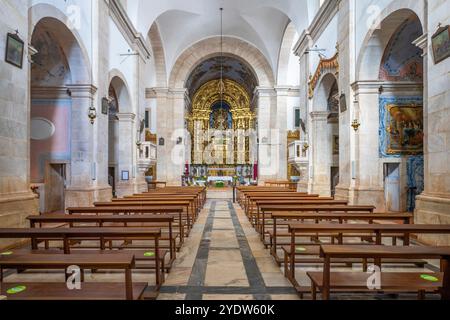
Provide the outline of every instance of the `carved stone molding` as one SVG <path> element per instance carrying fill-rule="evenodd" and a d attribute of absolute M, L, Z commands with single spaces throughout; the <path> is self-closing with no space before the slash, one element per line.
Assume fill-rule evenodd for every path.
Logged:
<path fill-rule="evenodd" d="M 332 58 L 326 59 L 321 59 L 315 73 L 314 74 L 310 79 L 309 84 L 309 99 L 312 99 L 314 96 L 314 92 L 322 76 L 323 75 L 327 73 L 332 73 L 336 75 L 338 74 L 339 70 L 339 54 L 337 51 L 336 53 Z"/>
<path fill-rule="evenodd" d="M 32 87 L 31 88 L 31 95 L 32 99 L 70 99 L 69 91 L 67 86 L 51 87 L 46 87 L 34 86 Z"/>
<path fill-rule="evenodd" d="M 424 34 L 415 40 L 414 39 L 413 44 L 419 48 L 423 51 L 422 56 L 423 57 L 425 57 L 427 55 L 428 47 L 428 33 L 426 33 Z"/>
<path fill-rule="evenodd" d="M 70 92 L 71 97 L 82 98 L 88 98 L 93 99 L 94 96 L 97 91 L 97 87 L 91 84 L 69 84 L 71 85 L 66 85 Z"/>
<path fill-rule="evenodd" d="M 138 32 L 128 16 L 125 10 L 121 4 L 119 0 L 108 0 L 107 3 L 110 9 L 111 16 L 130 44 L 137 48 L 137 50 L 142 59 L 150 59 L 151 55 L 151 50 L 149 45 L 141 33 Z"/>

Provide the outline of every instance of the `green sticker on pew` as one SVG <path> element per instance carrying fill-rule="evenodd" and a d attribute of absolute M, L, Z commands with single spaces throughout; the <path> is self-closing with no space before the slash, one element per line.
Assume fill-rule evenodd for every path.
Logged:
<path fill-rule="evenodd" d="M 6 251 L 8 252 L 4 252 L 0 254 L 0 255 L 4 256 L 8 256 L 13 254 L 13 252 L 11 251 Z"/>
<path fill-rule="evenodd" d="M 305 252 L 308 250 L 306 248 L 302 247 L 296 247 L 296 252 Z"/>
<path fill-rule="evenodd" d="M 11 288 L 7 290 L 7 294 L 17 294 L 22 292 L 26 290 L 26 286 L 16 286 L 18 287 Z"/>
<path fill-rule="evenodd" d="M 432 282 L 438 282 L 439 280 L 438 278 L 431 275 L 426 274 L 419 276 L 424 280 Z"/>
<path fill-rule="evenodd" d="M 147 257 L 154 257 L 155 255 L 155 253 L 153 252 L 148 252 L 144 253 L 144 256 Z"/>

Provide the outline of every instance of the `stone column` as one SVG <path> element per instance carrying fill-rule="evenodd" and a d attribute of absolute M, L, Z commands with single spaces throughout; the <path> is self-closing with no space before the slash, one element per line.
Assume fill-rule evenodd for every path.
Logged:
<path fill-rule="evenodd" d="M 310 101 L 308 95 L 308 88 L 310 64 L 309 53 L 305 50 L 312 45 L 312 39 L 308 34 L 303 41 L 301 47 L 296 54 L 299 55 L 300 71 L 300 94 L 301 118 L 305 124 L 305 128 L 301 130 L 301 140 L 305 140 L 310 139 L 309 116 L 309 107 Z M 300 192 L 311 192 L 310 173 L 310 165 L 311 160 L 309 158 L 309 162 L 306 162 L 300 165 L 300 175 L 299 188 L 298 188 Z M 311 154 L 309 149 L 306 153 Z M 308 144 L 311 145 L 311 141 L 308 141 Z"/>
<path fill-rule="evenodd" d="M 354 204 L 375 205 L 378 212 L 384 212 L 386 208 L 383 179 L 383 162 L 379 155 L 379 90 L 381 83 L 377 81 L 360 81 L 353 84 L 356 99 L 354 117 L 361 125 L 356 133 L 355 142 L 355 149 L 354 176 L 355 182 L 352 199 L 349 200 Z"/>
<path fill-rule="evenodd" d="M 186 139 L 184 127 L 185 120 L 184 118 L 186 89 L 151 88 L 147 90 L 147 99 L 151 98 L 156 99 L 157 121 L 157 127 L 158 139 L 164 139 L 164 145 L 158 145 L 157 174 L 157 180 L 166 182 L 170 185 L 178 186 L 181 185 L 181 177 L 184 172 L 186 152 L 185 151 L 185 143 L 189 143 Z M 177 144 L 178 138 L 182 138 L 181 144 Z"/>
<path fill-rule="evenodd" d="M 319 111 L 310 113 L 311 121 L 311 140 L 312 170 L 312 193 L 329 197 L 331 194 L 330 174 L 332 145 L 331 146 L 332 139 L 330 136 L 330 129 L 328 125 L 328 118 L 329 112 L 325 111 L 322 112 Z"/>
<path fill-rule="evenodd" d="M 167 175 L 167 181 L 168 185 L 179 186 L 181 185 L 181 178 L 184 173 L 186 158 L 186 145 L 191 142 L 186 140 L 188 139 L 186 132 L 187 132 L 185 125 L 185 113 L 186 105 L 185 105 L 187 90 L 183 88 L 176 89 L 171 89 L 170 95 L 171 101 L 171 107 L 169 115 L 168 115 L 172 125 L 172 129 L 166 142 L 168 142 L 166 152 L 170 155 L 169 162 L 166 164 L 168 168 Z"/>
<path fill-rule="evenodd" d="M 259 184 L 264 185 L 265 181 L 272 180 L 276 180 L 282 165 L 280 161 L 280 149 L 281 135 L 279 130 L 275 129 L 276 123 L 276 99 L 274 88 L 257 88 L 255 93 L 258 98 L 258 137 L 259 141 L 258 146 L 258 157 L 259 179 Z"/>
<path fill-rule="evenodd" d="M 119 177 L 116 189 L 117 196 L 120 197 L 131 195 L 135 192 L 135 185 L 136 175 L 134 161 L 136 151 L 135 150 L 136 146 L 135 141 L 135 123 L 136 115 L 132 113 L 120 113 L 116 115 L 118 119 L 118 128 L 119 134 L 118 149 L 119 147 L 117 163 L 118 161 L 118 173 Z M 122 172 L 129 172 L 128 176 L 129 180 L 122 180 Z"/>
<path fill-rule="evenodd" d="M 65 196 L 66 207 L 83 206 L 90 206 L 101 197 L 103 192 L 109 192 L 103 187 L 96 187 L 98 164 L 94 161 L 95 129 L 96 124 L 91 124 L 90 120 L 88 117 L 89 109 L 93 104 L 94 96 L 97 90 L 95 86 L 88 84 L 78 84 L 76 85 L 66 85 L 70 91 L 72 100 L 71 151 L 70 176 L 68 179 L 68 186 L 66 190 L 66 198 Z"/>
<path fill-rule="evenodd" d="M 278 171 L 277 180 L 285 180 L 288 178 L 287 165 L 288 150 L 287 141 L 287 107 L 290 87 L 276 87 L 277 101 L 277 105 L 275 117 L 276 117 L 276 124 L 275 128 L 278 128 L 280 137 L 279 143 L 278 156 L 280 160 L 280 166 Z"/>
<path fill-rule="evenodd" d="M 355 181 L 353 177 L 352 167 L 355 159 L 355 140 L 357 135 L 351 126 L 352 121 L 355 119 L 354 94 L 351 84 L 356 81 L 356 72 L 357 58 L 356 41 L 357 37 L 354 35 L 358 32 L 356 20 L 356 12 L 355 8 L 358 2 L 357 0 L 351 1 L 340 1 L 338 4 L 339 8 L 337 13 L 338 19 L 338 28 L 337 32 L 338 36 L 339 62 L 339 84 L 340 94 L 344 94 L 347 109 L 340 112 L 339 119 L 339 183 L 336 189 L 335 199 L 344 200 L 352 202 L 354 197 L 353 193 Z"/>
<path fill-rule="evenodd" d="M 164 139 L 164 145 L 159 144 L 160 141 L 157 141 L 157 177 L 153 178 L 160 181 L 166 181 L 167 177 L 167 169 L 166 163 L 170 160 L 170 156 L 165 152 L 166 148 L 165 144 L 171 128 L 168 117 L 169 112 L 168 111 L 169 106 L 168 103 L 168 98 L 169 88 L 150 88 L 146 90 L 146 99 L 156 99 L 156 131 L 158 136 L 158 140 Z"/>
<path fill-rule="evenodd" d="M 424 148 L 425 163 L 424 168 L 424 176 L 425 188 L 423 193 L 416 198 L 416 207 L 415 214 L 417 223 L 434 224 L 450 224 L 450 111 L 450 97 L 449 74 L 445 70 L 450 70 L 450 59 L 446 59 L 438 64 L 434 63 L 431 48 L 431 34 L 426 34 L 415 41 L 415 44 L 424 50 L 424 129 L 425 133 Z M 450 245 L 450 235 L 426 235 L 419 237 L 421 241 L 433 245 Z M 450 15 L 445 8 L 447 3 L 443 1 L 431 8 L 430 15 L 446 12 L 442 17 L 444 21 L 448 21 Z M 435 30 L 434 22 L 429 21 L 428 30 Z"/>

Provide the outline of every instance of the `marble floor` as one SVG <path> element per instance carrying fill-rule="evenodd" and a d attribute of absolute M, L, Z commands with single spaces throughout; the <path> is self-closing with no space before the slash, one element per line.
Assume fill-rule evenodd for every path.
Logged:
<path fill-rule="evenodd" d="M 174 267 L 161 290 L 159 299 L 180 300 L 292 300 L 299 299 L 295 291 L 283 275 L 281 270 L 272 259 L 262 244 L 258 235 L 251 226 L 242 210 L 230 200 L 230 191 L 221 192 L 215 190 L 209 194 L 209 199 L 188 240 L 178 256 Z"/>

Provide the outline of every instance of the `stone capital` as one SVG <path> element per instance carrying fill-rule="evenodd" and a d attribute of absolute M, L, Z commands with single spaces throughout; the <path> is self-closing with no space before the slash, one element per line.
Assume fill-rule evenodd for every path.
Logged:
<path fill-rule="evenodd" d="M 276 91 L 275 88 L 271 87 L 256 87 L 254 92 L 255 96 L 264 97 L 272 97 L 276 95 Z"/>
<path fill-rule="evenodd" d="M 185 88 L 170 88 L 169 93 L 173 98 L 178 99 L 182 99 L 189 98 L 188 94 L 188 90 Z"/>
<path fill-rule="evenodd" d="M 136 119 L 136 115 L 132 113 L 119 113 L 115 115 L 119 121 L 120 122 L 132 122 Z"/>
<path fill-rule="evenodd" d="M 423 91 L 423 85 L 421 82 L 403 81 L 381 81 L 375 80 L 373 81 L 361 81 L 355 82 L 351 85 L 353 90 L 356 97 L 361 94 L 374 95 L 379 95 L 383 93 L 408 92 L 419 92 Z"/>
<path fill-rule="evenodd" d="M 310 113 L 311 119 L 313 121 L 327 121 L 328 117 L 330 113 L 331 112 L 325 111 L 315 111 Z"/>
<path fill-rule="evenodd" d="M 298 96 L 300 93 L 300 87 L 298 86 L 277 86 L 274 88 L 277 95 L 278 96 Z"/>
<path fill-rule="evenodd" d="M 32 87 L 31 88 L 31 95 L 33 99 L 70 99 L 70 95 L 69 94 L 70 92 L 66 86 L 50 87 L 46 87 L 34 86 Z"/>
<path fill-rule="evenodd" d="M 66 85 L 69 91 L 72 98 L 84 98 L 93 99 L 94 96 L 97 91 L 97 87 L 91 84 L 69 84 L 71 85 Z"/>
<path fill-rule="evenodd" d="M 145 90 L 145 94 L 147 99 L 162 98 L 162 97 L 166 98 L 169 92 L 169 88 L 167 87 L 154 87 L 152 88 L 146 88 Z"/>
<path fill-rule="evenodd" d="M 383 81 L 373 80 L 365 80 L 361 81 L 358 81 L 351 84 L 352 89 L 354 90 L 355 96 L 357 96 L 360 94 L 378 94 L 380 93 L 380 89 L 383 85 Z"/>
<path fill-rule="evenodd" d="M 425 33 L 415 40 L 412 43 L 423 51 L 422 56 L 423 57 L 425 57 L 427 55 L 428 49 L 428 33 Z"/>

